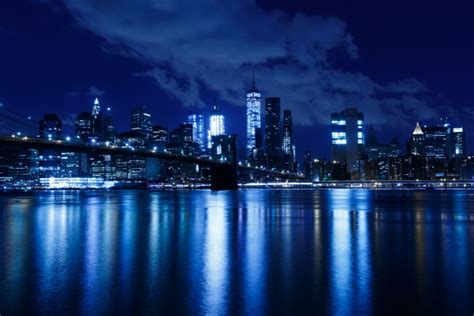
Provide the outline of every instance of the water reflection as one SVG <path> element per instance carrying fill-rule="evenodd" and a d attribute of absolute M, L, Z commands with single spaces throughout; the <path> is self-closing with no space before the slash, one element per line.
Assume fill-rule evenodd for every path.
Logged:
<path fill-rule="evenodd" d="M 437 192 L 338 190 L 323 191 L 301 190 L 245 190 L 237 192 L 183 191 L 161 192 L 129 191 L 105 192 L 43 192 L 28 196 L 1 196 L 0 213 L 0 314 L 97 314 L 106 313 L 135 314 L 165 313 L 182 314 L 279 314 L 312 313 L 333 314 L 441 313 L 468 314 L 474 310 L 474 195 L 468 191 Z"/>

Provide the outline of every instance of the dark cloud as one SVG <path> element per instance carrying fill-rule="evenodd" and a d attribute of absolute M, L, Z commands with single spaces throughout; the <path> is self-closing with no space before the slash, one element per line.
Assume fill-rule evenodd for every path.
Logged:
<path fill-rule="evenodd" d="M 248 90 L 252 66 L 255 70 L 258 87 L 267 95 L 277 95 L 282 97 L 283 106 L 292 109 L 297 123 L 303 125 L 318 123 L 327 124 L 330 113 L 348 106 L 355 106 L 364 111 L 372 122 L 397 125 L 399 120 L 408 120 L 408 112 L 419 119 L 429 119 L 438 115 L 437 110 L 428 105 L 426 94 L 430 92 L 424 84 L 414 78 L 404 78 L 387 83 L 377 82 L 365 74 L 340 69 L 332 58 L 334 51 L 341 52 L 348 59 L 357 62 L 359 51 L 344 21 L 338 18 L 314 16 L 297 13 L 290 16 L 278 11 L 264 11 L 252 0 L 236 1 L 168 0 L 128 1 L 63 0 L 64 6 L 81 26 L 102 37 L 108 51 L 138 59 L 149 66 L 149 70 L 141 74 L 154 80 L 159 87 L 174 97 L 185 106 L 206 106 L 202 93 L 204 89 L 216 92 L 221 100 L 239 106 L 244 106 L 243 92 Z"/>

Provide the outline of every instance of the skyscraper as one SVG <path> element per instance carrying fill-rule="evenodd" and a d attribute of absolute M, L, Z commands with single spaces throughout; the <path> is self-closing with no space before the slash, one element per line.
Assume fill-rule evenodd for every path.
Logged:
<path fill-rule="evenodd" d="M 210 115 L 209 121 L 208 140 L 208 149 L 212 149 L 212 138 L 213 136 L 224 135 L 225 133 L 225 123 L 224 116 L 218 108 L 217 105 L 214 105 Z"/>
<path fill-rule="evenodd" d="M 278 167 L 281 154 L 281 149 L 282 141 L 281 143 L 280 116 L 280 97 L 270 97 L 265 99 L 265 141 L 266 151 L 268 162 L 268 168 L 274 168 Z"/>
<path fill-rule="evenodd" d="M 200 151 L 204 153 L 206 145 L 205 141 L 204 122 L 202 114 L 194 114 L 192 115 L 188 115 L 187 122 L 193 126 L 193 140 L 198 146 Z"/>
<path fill-rule="evenodd" d="M 151 147 L 157 151 L 161 152 L 165 151 L 167 143 L 168 143 L 168 129 L 165 127 L 158 125 L 154 125 L 153 128 Z"/>
<path fill-rule="evenodd" d="M 463 127 L 456 127 L 452 129 L 451 136 L 450 144 L 451 144 L 450 149 L 451 157 L 457 158 L 458 157 L 462 157 L 466 155 L 464 130 Z"/>
<path fill-rule="evenodd" d="M 343 111 L 336 113 L 332 113 L 331 118 L 332 158 L 333 161 L 345 163 L 347 171 L 351 173 L 357 169 L 358 167 L 356 163 L 360 158 L 360 156 L 363 152 L 365 140 L 364 133 L 364 115 L 355 108 L 348 108 Z"/>
<path fill-rule="evenodd" d="M 261 128 L 261 95 L 258 89 L 256 89 L 255 82 L 255 78 L 253 78 L 253 82 L 252 87 L 248 92 L 246 96 L 246 102 L 247 110 L 246 108 L 247 122 L 247 132 L 246 130 L 247 138 L 247 157 L 251 156 L 253 151 L 256 147 L 256 129 Z"/>
<path fill-rule="evenodd" d="M 134 131 L 139 132 L 146 138 L 150 138 L 153 131 L 151 118 L 151 114 L 146 110 L 146 107 L 142 106 L 144 107 L 139 107 L 132 110 L 131 121 L 131 130 Z"/>
<path fill-rule="evenodd" d="M 442 160 L 446 159 L 448 156 L 448 128 L 445 126 L 423 126 L 424 144 L 424 153 L 426 157 Z"/>
<path fill-rule="evenodd" d="M 53 140 L 60 140 L 62 136 L 62 123 L 58 116 L 54 113 L 50 113 L 44 115 L 43 119 L 39 123 L 39 137 L 44 139 Z"/>
<path fill-rule="evenodd" d="M 413 155 L 423 155 L 424 153 L 424 134 L 418 122 L 417 122 L 416 126 L 412 134 L 412 136 L 410 148 L 410 153 Z"/>
<path fill-rule="evenodd" d="M 95 98 L 94 104 L 92 110 L 92 120 L 91 124 L 92 130 L 92 137 L 99 139 L 101 139 L 103 135 L 103 129 L 102 131 L 103 125 L 101 110 L 100 103 L 98 99 L 99 98 Z"/>
<path fill-rule="evenodd" d="M 293 132 L 292 115 L 291 110 L 283 110 L 282 137 L 282 150 L 284 155 L 284 159 L 285 169 L 290 171 L 294 171 L 296 165 L 295 156 L 295 148 L 293 140 Z"/>
<path fill-rule="evenodd" d="M 89 139 L 92 135 L 92 116 L 90 112 L 82 112 L 76 117 L 75 122 L 75 136 L 80 139 L 84 142 L 88 142 Z"/>
<path fill-rule="evenodd" d="M 103 120 L 103 134 L 104 140 L 112 143 L 115 142 L 115 133 L 112 116 L 111 113 L 111 109 L 109 106 L 106 110 L 106 114 Z"/>
<path fill-rule="evenodd" d="M 291 110 L 284 110 L 283 113 L 282 137 L 282 149 L 284 154 L 287 155 L 292 155 L 293 136 L 292 125 L 292 115 Z"/>

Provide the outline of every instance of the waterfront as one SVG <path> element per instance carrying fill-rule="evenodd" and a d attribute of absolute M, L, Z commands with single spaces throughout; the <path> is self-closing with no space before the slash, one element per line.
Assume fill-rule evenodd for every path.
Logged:
<path fill-rule="evenodd" d="M 46 191 L 0 197 L 0 314 L 142 314 L 158 313 L 179 314 L 265 314 L 305 312 L 309 314 L 451 314 L 472 315 L 474 309 L 474 191 L 445 191 L 285 190 L 247 189 L 233 192 L 189 191 Z"/>

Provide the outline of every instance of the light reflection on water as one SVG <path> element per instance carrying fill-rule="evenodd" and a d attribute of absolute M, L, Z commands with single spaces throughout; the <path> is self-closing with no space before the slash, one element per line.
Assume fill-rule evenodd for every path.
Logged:
<path fill-rule="evenodd" d="M 472 314 L 474 307 L 474 195 L 468 191 L 447 192 L 338 190 L 324 191 L 299 190 L 244 190 L 236 192 L 181 191 L 156 192 L 136 191 L 96 192 L 42 192 L 27 196 L 2 196 L 0 210 L 0 313 L 7 315 L 24 314 L 148 314 L 156 312 L 180 314 L 285 314 L 301 312 L 339 315 L 350 314 L 431 313 Z"/>

